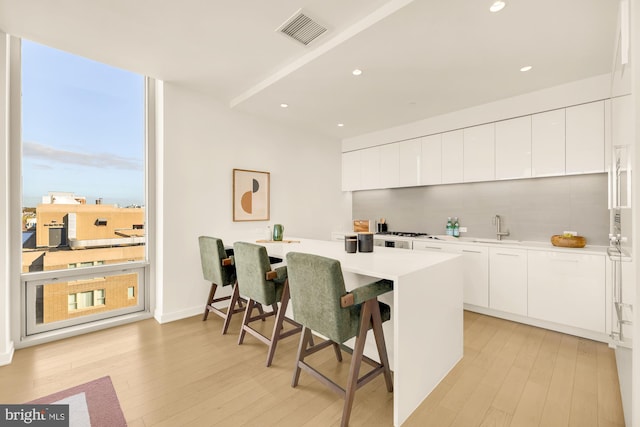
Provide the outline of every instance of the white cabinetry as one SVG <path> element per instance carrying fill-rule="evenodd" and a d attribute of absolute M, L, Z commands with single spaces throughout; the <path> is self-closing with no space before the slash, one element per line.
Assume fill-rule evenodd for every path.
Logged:
<path fill-rule="evenodd" d="M 527 316 L 527 250 L 523 249 L 499 248 L 489 248 L 490 275 L 489 288 L 489 307 L 493 309 L 525 316 Z"/>
<path fill-rule="evenodd" d="M 361 159 L 361 151 L 352 151 L 350 152 L 346 152 L 342 154 L 342 191 L 352 191 L 361 189 L 361 180 L 360 171 L 361 167 L 360 163 Z"/>
<path fill-rule="evenodd" d="M 361 155 L 360 167 L 361 189 L 373 189 L 380 188 L 380 147 L 372 147 L 360 151 Z"/>
<path fill-rule="evenodd" d="M 400 144 L 398 143 L 384 145 L 379 147 L 379 173 L 380 177 L 379 186 L 374 188 L 394 188 L 399 186 L 399 150 Z"/>
<path fill-rule="evenodd" d="M 565 175 L 565 109 L 560 109 L 532 115 L 532 176 L 536 177 L 560 175 Z"/>
<path fill-rule="evenodd" d="M 605 171 L 604 160 L 605 141 L 604 136 L 604 101 L 600 101 L 566 108 L 566 174 L 593 173 Z"/>
<path fill-rule="evenodd" d="M 588 255 L 546 251 L 529 251 L 528 258 L 528 316 L 530 317 L 597 332 L 605 333 L 606 329 L 605 322 L 605 256 Z"/>
<path fill-rule="evenodd" d="M 531 176 L 531 116 L 527 116 L 518 118 L 497 122 L 495 126 L 495 179 L 501 179 L 527 178 Z"/>
<path fill-rule="evenodd" d="M 442 139 L 442 134 L 437 134 L 422 138 L 421 145 L 421 162 L 420 185 L 436 185 L 442 183 L 442 166 L 443 162 Z M 462 158 L 460 154 L 457 165 L 454 166 L 462 170 L 460 159 Z M 460 149 L 462 146 L 460 143 Z"/>
<path fill-rule="evenodd" d="M 422 138 L 399 142 L 399 187 L 405 187 L 416 186 L 421 184 L 420 180 L 422 149 Z M 383 165 L 386 161 L 383 156 Z"/>
<path fill-rule="evenodd" d="M 475 245 L 447 244 L 438 243 L 433 241 L 413 241 L 413 250 L 433 251 L 440 252 L 461 254 L 463 258 L 464 274 L 464 293 L 463 300 L 465 304 L 470 304 L 481 307 L 488 307 L 489 293 L 489 272 L 488 249 L 489 248 Z"/>
<path fill-rule="evenodd" d="M 464 157 L 463 140 L 463 130 L 456 130 L 458 131 L 447 132 L 442 134 L 442 148 L 441 169 L 442 173 L 441 180 L 442 184 L 451 183 L 459 183 L 463 181 L 463 161 Z"/>
<path fill-rule="evenodd" d="M 495 123 L 490 123 L 484 125 L 476 126 L 464 129 L 463 146 L 463 181 L 467 182 L 490 181 L 495 179 Z"/>

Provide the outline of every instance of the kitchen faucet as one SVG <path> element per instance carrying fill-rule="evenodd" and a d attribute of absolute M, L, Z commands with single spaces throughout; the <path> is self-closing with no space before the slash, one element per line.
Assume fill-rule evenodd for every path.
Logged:
<path fill-rule="evenodd" d="M 496 232 L 497 240 L 501 240 L 502 236 L 509 236 L 509 233 L 510 234 L 508 230 L 503 232 L 501 230 L 501 216 L 496 214 L 494 217 L 492 222 L 496 225 Z"/>

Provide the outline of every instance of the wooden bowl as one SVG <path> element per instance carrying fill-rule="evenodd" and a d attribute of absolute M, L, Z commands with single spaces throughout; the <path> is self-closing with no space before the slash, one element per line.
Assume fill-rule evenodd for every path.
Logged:
<path fill-rule="evenodd" d="M 553 246 L 561 247 L 574 248 L 581 248 L 585 247 L 586 243 L 586 238 L 579 236 L 566 237 L 561 235 L 553 235 L 551 238 L 551 242 Z"/>

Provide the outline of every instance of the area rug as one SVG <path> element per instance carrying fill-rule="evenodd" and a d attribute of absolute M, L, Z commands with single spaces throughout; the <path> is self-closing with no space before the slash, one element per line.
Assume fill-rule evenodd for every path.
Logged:
<path fill-rule="evenodd" d="M 70 414 L 69 427 L 126 427 L 127 424 L 110 377 L 106 376 L 29 402 L 31 404 L 69 404 Z"/>

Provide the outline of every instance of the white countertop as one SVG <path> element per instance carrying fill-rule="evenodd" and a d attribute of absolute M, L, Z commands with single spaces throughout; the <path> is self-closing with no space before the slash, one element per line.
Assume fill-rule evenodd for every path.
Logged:
<path fill-rule="evenodd" d="M 536 241 L 521 241 L 505 239 L 500 241 L 495 239 L 466 237 L 455 238 L 449 236 L 445 236 L 440 239 L 432 238 L 426 236 L 418 237 L 409 237 L 389 235 L 374 235 L 374 239 L 380 240 L 413 241 L 431 242 L 439 244 L 457 244 L 474 245 L 486 247 L 500 247 L 516 249 L 545 250 L 572 253 L 606 255 L 608 246 L 591 245 L 587 245 L 583 248 L 568 248 L 553 246 L 550 241 L 546 242 Z"/>
<path fill-rule="evenodd" d="M 299 241 L 292 243 L 271 242 L 259 243 L 266 247 L 269 255 L 285 257 L 287 252 L 301 252 L 314 254 L 339 260 L 344 271 L 391 280 L 395 280 L 399 277 L 421 270 L 459 256 L 454 254 L 438 253 L 430 253 L 407 251 L 399 251 L 395 248 L 375 247 L 373 252 L 365 253 L 358 252 L 354 253 L 347 253 L 344 248 L 344 243 L 339 241 L 326 241 L 287 237 L 287 239 Z M 256 239 L 245 239 L 244 241 L 251 242 Z"/>

